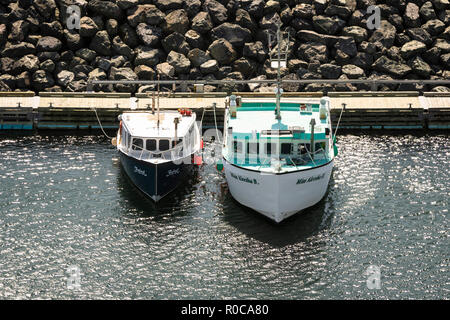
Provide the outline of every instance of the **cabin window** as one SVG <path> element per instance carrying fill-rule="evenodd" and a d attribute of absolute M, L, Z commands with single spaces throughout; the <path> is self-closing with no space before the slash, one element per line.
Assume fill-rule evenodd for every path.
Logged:
<path fill-rule="evenodd" d="M 172 148 L 174 148 L 174 147 L 182 145 L 182 141 L 183 140 L 179 139 L 176 141 L 173 140 L 172 143 Z"/>
<path fill-rule="evenodd" d="M 281 146 L 281 154 L 290 154 L 291 152 L 292 147 L 292 143 L 282 143 Z"/>
<path fill-rule="evenodd" d="M 131 145 L 131 134 L 129 133 L 127 133 L 127 149 L 129 149 Z"/>
<path fill-rule="evenodd" d="M 146 141 L 146 149 L 149 151 L 155 151 L 157 149 L 156 146 L 156 140 L 154 139 L 149 139 L 147 140 Z"/>
<path fill-rule="evenodd" d="M 319 151 L 318 150 L 324 149 L 325 145 L 324 147 L 324 143 L 320 142 L 316 143 L 315 144 L 315 151 Z"/>
<path fill-rule="evenodd" d="M 133 140 L 132 149 L 135 150 L 142 150 L 143 148 L 143 139 L 139 138 L 134 138 Z"/>
<path fill-rule="evenodd" d="M 161 151 L 165 151 L 169 150 L 170 146 L 169 144 L 169 140 L 165 139 L 161 140 L 159 140 L 159 150 Z"/>
<path fill-rule="evenodd" d="M 276 144 L 274 143 L 265 143 L 265 154 L 267 155 L 271 155 L 272 153 L 276 153 Z"/>
<path fill-rule="evenodd" d="M 243 145 L 242 142 L 238 141 L 234 141 L 233 144 L 234 153 L 242 153 L 243 149 Z"/>
<path fill-rule="evenodd" d="M 307 154 L 310 150 L 310 144 L 307 144 L 301 143 L 299 144 L 298 145 L 298 152 L 303 155 L 303 154 Z"/>
<path fill-rule="evenodd" d="M 259 143 L 247 143 L 247 146 L 248 154 L 258 154 L 259 152 Z"/>

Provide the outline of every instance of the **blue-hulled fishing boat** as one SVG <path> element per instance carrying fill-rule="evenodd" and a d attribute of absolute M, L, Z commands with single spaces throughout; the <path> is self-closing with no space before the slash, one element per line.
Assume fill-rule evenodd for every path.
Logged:
<path fill-rule="evenodd" d="M 120 161 L 127 175 L 137 188 L 156 202 L 160 200 L 183 182 L 191 173 L 195 164 L 194 159 L 201 149 L 201 140 L 200 131 L 196 121 L 196 114 L 188 110 L 158 112 L 157 114 L 149 112 L 128 112 L 119 116 L 120 126 L 117 134 L 116 143 L 120 156 Z"/>

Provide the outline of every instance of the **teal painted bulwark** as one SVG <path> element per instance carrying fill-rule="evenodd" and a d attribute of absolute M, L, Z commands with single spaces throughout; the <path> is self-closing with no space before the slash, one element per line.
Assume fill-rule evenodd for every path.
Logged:
<path fill-rule="evenodd" d="M 0 124 L 0 130 L 33 130 L 33 124 L 16 124 L 18 123 L 12 124 L 7 124 L 3 123 L 5 124 Z"/>
<path fill-rule="evenodd" d="M 309 133 L 297 133 L 292 136 L 271 137 L 269 136 L 261 138 L 260 137 L 258 132 L 256 138 L 257 139 L 267 139 L 265 140 L 275 139 L 280 140 L 291 139 L 310 140 L 311 138 L 311 134 Z M 253 140 L 253 135 L 250 133 L 241 133 L 233 132 L 232 136 L 234 140 Z M 325 140 L 326 138 L 325 133 L 315 133 L 314 135 L 314 139 L 317 140 Z"/>

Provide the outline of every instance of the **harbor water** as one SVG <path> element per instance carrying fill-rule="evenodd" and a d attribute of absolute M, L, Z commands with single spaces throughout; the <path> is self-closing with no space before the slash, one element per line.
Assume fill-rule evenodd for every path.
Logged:
<path fill-rule="evenodd" d="M 115 149 L 104 136 L 67 134 L 0 135 L 0 299 L 387 299 L 450 299 L 449 246 L 450 138 L 448 133 L 345 132 L 338 136 L 339 152 L 326 196 L 320 203 L 278 225 L 234 201 L 227 190 L 224 176 L 211 165 L 202 165 L 190 181 L 156 205 L 136 190 L 123 172 Z"/>

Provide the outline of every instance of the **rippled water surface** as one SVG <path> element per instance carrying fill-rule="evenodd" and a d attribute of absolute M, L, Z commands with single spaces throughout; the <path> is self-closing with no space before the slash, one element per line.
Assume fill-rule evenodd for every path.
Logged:
<path fill-rule="evenodd" d="M 202 166 L 188 185 L 178 190 L 156 206 L 135 190 L 123 172 L 114 149 L 103 136 L 0 136 L 0 298 L 91 298 L 204 299 L 217 298 L 304 299 L 450 298 L 449 247 L 449 175 L 450 139 L 448 134 L 436 133 L 432 135 L 344 133 L 338 139 L 340 149 L 327 194 L 319 204 L 278 225 L 237 204 L 226 191 L 224 176 L 209 165 Z M 77 266 L 81 271 L 81 290 L 75 291 L 67 288 L 68 266 Z M 380 289 L 368 289 L 366 270 L 371 264 L 381 269 Z"/>

